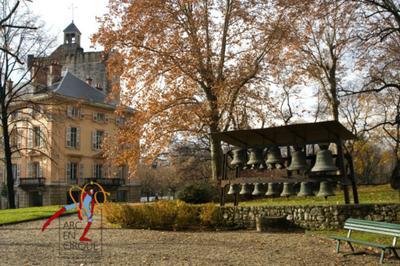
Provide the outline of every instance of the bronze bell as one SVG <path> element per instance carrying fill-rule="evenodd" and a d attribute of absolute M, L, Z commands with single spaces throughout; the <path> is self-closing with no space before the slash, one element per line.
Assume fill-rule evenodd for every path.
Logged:
<path fill-rule="evenodd" d="M 262 165 L 264 164 L 263 153 L 263 149 L 259 148 L 250 148 L 249 151 L 250 152 L 249 159 L 247 163 L 247 165 L 251 165 L 251 169 L 254 169 L 261 166 L 261 168 L 263 167 Z"/>
<path fill-rule="evenodd" d="M 317 152 L 316 156 L 316 160 L 315 164 L 311 170 L 311 172 L 330 172 L 337 171 L 338 169 L 334 163 L 331 151 L 327 149 L 327 147 L 327 145 L 321 146 L 320 144 L 321 149 Z M 325 148 L 326 148 L 326 149 L 322 149 Z"/>
<path fill-rule="evenodd" d="M 298 192 L 297 196 L 302 197 L 310 196 L 314 196 L 314 193 L 312 188 L 312 184 L 309 182 L 301 182 L 299 194 Z"/>
<path fill-rule="evenodd" d="M 228 192 L 226 193 L 229 195 L 233 195 L 239 192 L 239 188 L 237 184 L 230 184 L 230 187 Z"/>
<path fill-rule="evenodd" d="M 317 195 L 319 197 L 325 197 L 325 199 L 329 196 L 333 196 L 335 195 L 333 189 L 332 185 L 329 183 L 331 182 L 323 181 L 321 183 L 320 181 L 320 186 L 319 191 Z"/>
<path fill-rule="evenodd" d="M 279 184 L 277 183 L 268 183 L 268 187 L 267 191 L 265 195 L 268 196 L 278 196 L 280 195 Z"/>
<path fill-rule="evenodd" d="M 249 184 L 244 183 L 244 185 L 243 183 L 240 191 L 239 194 L 242 195 L 247 195 L 252 193 L 251 189 L 251 185 Z"/>
<path fill-rule="evenodd" d="M 258 196 L 263 194 L 262 189 L 263 191 L 263 187 L 261 183 L 255 183 L 254 185 L 254 189 L 252 193 L 252 195 L 257 196 Z"/>
<path fill-rule="evenodd" d="M 277 168 L 282 168 L 283 166 L 283 159 L 281 153 L 280 148 L 275 146 L 275 147 L 270 148 L 267 154 L 267 158 L 266 162 L 270 167 L 271 165 Z"/>
<path fill-rule="evenodd" d="M 291 171 L 302 170 L 306 170 L 308 169 L 308 165 L 306 161 L 306 155 L 303 151 L 299 150 L 301 151 L 295 151 L 292 153 L 292 157 L 290 166 L 287 169 Z"/>
<path fill-rule="evenodd" d="M 233 155 L 233 159 L 230 164 L 236 167 L 243 167 L 246 163 L 246 149 L 238 147 L 234 147 L 232 151 Z"/>
<path fill-rule="evenodd" d="M 295 195 L 293 184 L 294 183 L 290 183 L 284 182 L 283 187 L 282 193 L 279 195 L 282 197 L 287 197 Z"/>

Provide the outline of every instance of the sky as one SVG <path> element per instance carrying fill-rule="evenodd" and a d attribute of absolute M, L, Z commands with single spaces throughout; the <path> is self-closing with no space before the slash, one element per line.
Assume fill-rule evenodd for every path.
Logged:
<path fill-rule="evenodd" d="M 91 50 L 97 50 L 89 47 L 92 45 L 90 41 L 90 36 L 96 32 L 99 25 L 96 21 L 96 16 L 102 16 L 107 10 L 108 0 L 34 0 L 27 4 L 29 9 L 43 21 L 49 31 L 50 36 L 57 36 L 57 44 L 62 44 L 63 40 L 63 30 L 71 23 L 72 19 L 82 34 L 81 37 L 81 45 L 86 51 Z M 96 47 L 98 51 L 100 47 Z M 72 12 L 72 6 L 74 7 Z"/>
<path fill-rule="evenodd" d="M 107 12 L 108 0 L 35 0 L 27 3 L 28 8 L 45 23 L 45 27 L 51 37 L 52 36 L 57 37 L 57 41 L 54 48 L 63 43 L 63 31 L 74 19 L 74 22 L 82 34 L 81 37 L 81 47 L 83 47 L 85 51 L 98 51 L 103 49 L 100 47 L 91 47 L 92 45 L 90 39 L 91 35 L 97 32 L 99 25 L 96 20 L 96 16 L 101 16 Z M 311 105 L 309 99 L 313 98 L 311 90 L 304 90 L 302 99 L 308 99 L 308 105 Z"/>

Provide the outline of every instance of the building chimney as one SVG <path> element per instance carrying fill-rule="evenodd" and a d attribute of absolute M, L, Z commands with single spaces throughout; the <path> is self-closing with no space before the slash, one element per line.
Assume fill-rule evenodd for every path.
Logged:
<path fill-rule="evenodd" d="M 46 86 L 47 84 L 47 72 L 46 68 L 42 65 L 38 64 L 34 64 L 31 69 L 31 76 L 33 85 L 37 88 L 41 86 Z"/>
<path fill-rule="evenodd" d="M 92 83 L 93 79 L 89 76 L 87 76 L 86 81 L 86 83 L 90 86 L 92 86 Z"/>
<path fill-rule="evenodd" d="M 49 69 L 47 79 L 47 85 L 50 86 L 57 82 L 61 79 L 61 72 L 62 66 L 56 62 L 54 61 L 49 65 Z"/>

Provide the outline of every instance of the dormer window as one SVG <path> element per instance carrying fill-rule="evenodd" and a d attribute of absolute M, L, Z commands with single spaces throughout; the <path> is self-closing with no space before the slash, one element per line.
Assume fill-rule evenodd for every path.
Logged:
<path fill-rule="evenodd" d="M 105 113 L 97 112 L 93 112 L 93 121 L 100 122 L 107 122 L 108 120 L 108 118 Z"/>
<path fill-rule="evenodd" d="M 72 106 L 67 106 L 67 116 L 70 118 L 81 118 L 81 109 L 79 107 L 75 106 L 70 105 Z"/>

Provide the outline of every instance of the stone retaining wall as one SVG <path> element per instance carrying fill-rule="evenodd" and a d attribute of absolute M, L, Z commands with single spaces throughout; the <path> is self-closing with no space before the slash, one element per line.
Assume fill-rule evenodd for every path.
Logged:
<path fill-rule="evenodd" d="M 285 216 L 288 221 L 293 225 L 305 229 L 318 230 L 335 229 L 342 228 L 345 220 L 350 217 L 377 221 L 395 222 L 400 222 L 400 204 L 361 204 L 359 205 L 339 205 L 317 206 L 277 206 L 225 207 L 221 207 L 223 219 L 228 222 L 234 223 L 239 226 L 251 229 L 255 228 L 255 218 L 259 216 Z"/>

